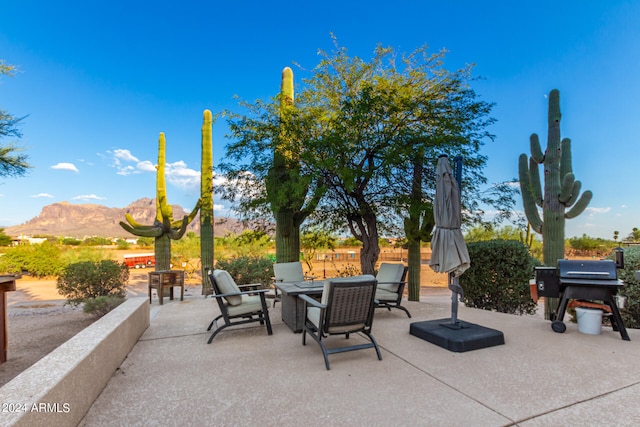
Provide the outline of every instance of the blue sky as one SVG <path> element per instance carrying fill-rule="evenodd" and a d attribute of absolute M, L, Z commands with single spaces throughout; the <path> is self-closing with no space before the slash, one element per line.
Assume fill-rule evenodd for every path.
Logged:
<path fill-rule="evenodd" d="M 5 1 L 0 16 L 0 58 L 20 68 L 15 78 L 0 78 L 0 109 L 25 117 L 20 144 L 26 148 L 34 167 L 26 177 L 0 179 L 0 227 L 20 224 L 39 214 L 43 206 L 62 201 L 123 207 L 142 197 L 154 198 L 158 134 L 163 131 L 167 136 L 168 200 L 192 209 L 199 195 L 200 137 L 203 110 L 238 109 L 234 94 L 248 101 L 271 98 L 278 93 L 282 68 L 292 66 L 297 83 L 309 74 L 293 65 L 294 61 L 309 71 L 319 62 L 318 49 L 332 50 L 330 32 L 353 55 L 370 58 L 377 43 L 407 53 L 426 43 L 432 51 L 448 49 L 445 66 L 452 71 L 469 63 L 476 64 L 475 75 L 484 78 L 472 85 L 483 100 L 496 104 L 492 114 L 497 121 L 489 130 L 497 137 L 482 148 L 489 159 L 485 172 L 490 183 L 516 179 L 518 155 L 529 152 L 529 135 L 536 132 L 546 147 L 547 93 L 554 88 L 561 90 L 562 136 L 572 138 L 574 174 L 595 195 L 586 213 L 567 222 L 567 237 L 587 235 L 612 239 L 614 229 L 623 237 L 640 225 L 640 192 L 637 185 L 640 124 L 640 1 L 433 1 L 259 1 L 108 1 Z M 220 121 L 214 125 L 214 166 L 224 153 L 226 126 Z"/>

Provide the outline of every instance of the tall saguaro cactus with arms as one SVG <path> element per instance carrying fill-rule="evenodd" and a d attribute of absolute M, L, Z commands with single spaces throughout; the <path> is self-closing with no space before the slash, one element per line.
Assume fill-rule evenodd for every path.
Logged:
<path fill-rule="evenodd" d="M 591 191 L 585 191 L 580 195 L 581 185 L 572 172 L 571 149 L 571 141 L 567 138 L 560 140 L 560 124 L 561 116 L 559 91 L 555 89 L 549 93 L 548 130 L 548 139 L 546 151 L 542 152 L 538 136 L 533 133 L 530 138 L 531 155 L 529 159 L 525 153 L 519 156 L 519 178 L 525 213 L 532 229 L 543 236 L 543 261 L 546 266 L 555 267 L 558 259 L 564 259 L 565 220 L 576 217 L 586 209 L 592 197 Z M 557 298 L 546 298 L 545 317 L 550 318 L 557 305 Z M 541 180 L 539 169 L 540 163 L 544 167 L 544 194 L 542 190 Z M 542 219 L 537 208 L 542 208 Z"/>
<path fill-rule="evenodd" d="M 212 132 L 212 116 L 211 111 L 205 110 L 203 114 L 201 166 L 201 202 L 200 213 L 201 235 L 201 257 L 202 291 L 203 296 L 212 294 L 212 285 L 207 279 L 207 270 L 213 269 L 214 251 L 214 224 L 213 201 L 213 165 Z"/>
<path fill-rule="evenodd" d="M 132 234 L 143 237 L 154 237 L 154 242 L 156 265 L 156 270 L 169 270 L 171 267 L 171 240 L 178 240 L 183 236 L 189 223 L 194 219 L 200 207 L 200 199 L 189 215 L 185 215 L 182 220 L 174 221 L 173 218 L 172 206 L 167 202 L 165 175 L 166 151 L 166 142 L 164 133 L 160 133 L 158 145 L 158 162 L 156 176 L 156 217 L 152 225 L 146 225 L 138 223 L 129 213 L 125 215 L 127 223 L 121 221 L 120 224 L 124 229 Z"/>
<path fill-rule="evenodd" d="M 316 207 L 323 191 L 322 187 L 310 191 L 310 178 L 301 174 L 300 157 L 300 152 L 302 145 L 290 126 L 294 102 L 294 90 L 293 73 L 290 67 L 284 67 L 282 74 L 280 101 L 280 128 L 274 149 L 273 162 L 269 170 L 266 182 L 267 197 L 272 211 L 276 220 L 276 262 L 294 262 L 300 260 L 300 228 L 302 223 Z"/>

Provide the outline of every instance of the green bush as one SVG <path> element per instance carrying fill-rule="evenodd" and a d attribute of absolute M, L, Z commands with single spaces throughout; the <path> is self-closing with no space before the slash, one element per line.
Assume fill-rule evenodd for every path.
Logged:
<path fill-rule="evenodd" d="M 0 272 L 16 274 L 25 272 L 35 277 L 46 277 L 57 276 L 60 272 L 64 264 L 61 258 L 62 251 L 60 247 L 47 241 L 40 244 L 26 244 L 8 248 L 0 259 Z"/>
<path fill-rule="evenodd" d="M 273 275 L 273 264 L 269 258 L 263 257 L 242 256 L 234 258 L 217 260 L 215 268 L 228 271 L 238 285 L 252 284 L 261 283 L 264 287 L 268 286 L 272 279 Z"/>
<path fill-rule="evenodd" d="M 83 311 L 86 313 L 91 314 L 97 317 L 101 317 L 105 315 L 112 310 L 125 301 L 125 297 L 115 296 L 98 296 L 98 297 L 86 299 L 83 306 Z"/>
<path fill-rule="evenodd" d="M 512 314 L 535 314 L 538 305 L 530 298 L 529 281 L 533 276 L 534 266 L 540 264 L 529 253 L 528 249 L 523 243 L 513 240 L 491 240 L 469 243 L 468 248 L 472 266 L 458 279 L 464 291 L 464 302 L 466 306 Z"/>
<path fill-rule="evenodd" d="M 85 302 L 90 299 L 103 296 L 108 296 L 124 298 L 126 294 L 125 287 L 129 277 L 129 271 L 124 263 L 121 264 L 112 260 L 104 260 L 96 262 L 86 261 L 67 265 L 63 270 L 57 281 L 57 286 L 58 292 L 66 298 L 68 304 L 75 305 Z"/>
<path fill-rule="evenodd" d="M 640 281 L 635 278 L 635 272 L 640 270 L 640 247 L 634 246 L 625 248 L 624 257 L 625 268 L 618 270 L 618 277 L 625 283 L 625 287 L 620 290 L 619 294 L 626 297 L 625 307 L 620 310 L 626 328 L 640 328 Z M 612 260 L 614 255 L 612 254 Z"/>

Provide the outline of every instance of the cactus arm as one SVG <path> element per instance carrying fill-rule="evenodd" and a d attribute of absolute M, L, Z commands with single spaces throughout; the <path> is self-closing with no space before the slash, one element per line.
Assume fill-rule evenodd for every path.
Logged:
<path fill-rule="evenodd" d="M 577 202 L 565 215 L 566 218 L 570 219 L 575 217 L 582 213 L 586 208 L 590 202 L 592 198 L 592 192 L 588 190 L 582 194 Z"/>
<path fill-rule="evenodd" d="M 542 163 L 544 160 L 544 154 L 541 149 L 541 145 L 540 144 L 538 135 L 534 133 L 530 137 L 530 148 L 532 159 L 537 163 Z"/>
<path fill-rule="evenodd" d="M 581 182 L 576 180 L 574 183 L 571 197 L 565 204 L 566 207 L 571 207 L 576 201 L 577 200 L 580 193 L 581 186 Z"/>
<path fill-rule="evenodd" d="M 561 141 L 561 163 L 560 170 L 561 176 L 565 176 L 570 173 L 572 173 L 572 166 L 571 139 L 566 138 Z"/>
<path fill-rule="evenodd" d="M 539 169 L 538 165 L 533 157 L 531 157 L 529 163 L 529 183 L 535 203 L 541 208 L 543 204 L 543 198 L 541 186 L 541 181 L 539 173 Z"/>
<path fill-rule="evenodd" d="M 120 224 L 123 229 L 131 234 L 143 237 L 158 237 L 163 233 L 162 229 L 158 227 L 154 227 L 144 226 L 144 228 L 133 227 L 126 223 L 121 221 Z"/>
<path fill-rule="evenodd" d="M 128 213 L 126 213 L 125 215 L 126 221 L 127 219 L 128 224 L 137 229 L 152 229 L 157 228 L 153 225 L 145 225 L 138 222 Z"/>
<path fill-rule="evenodd" d="M 519 160 L 519 175 L 521 192 L 523 199 L 523 205 L 525 210 L 525 214 L 532 228 L 538 233 L 542 233 L 542 226 L 543 224 L 536 206 L 536 201 L 535 201 L 532 193 L 528 167 L 528 159 L 526 154 L 521 154 Z"/>
<path fill-rule="evenodd" d="M 188 221 L 188 215 L 185 215 L 183 219 L 179 228 L 178 229 L 171 227 L 168 232 L 168 235 L 170 239 L 174 240 L 178 240 L 183 237 L 186 231 L 188 225 L 190 221 Z"/>
<path fill-rule="evenodd" d="M 569 173 L 564 176 L 562 183 L 561 190 L 559 196 L 559 201 L 566 206 L 571 206 L 577 197 L 577 195 L 574 191 L 575 178 L 572 173 Z M 573 202 L 569 203 L 573 196 L 574 199 Z M 578 192 L 580 186 L 578 184 Z"/>

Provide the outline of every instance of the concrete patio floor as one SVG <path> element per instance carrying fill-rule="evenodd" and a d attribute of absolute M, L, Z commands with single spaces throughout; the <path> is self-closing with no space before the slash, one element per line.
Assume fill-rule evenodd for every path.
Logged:
<path fill-rule="evenodd" d="M 373 334 L 381 347 L 383 360 L 379 362 L 373 349 L 330 355 L 331 371 L 326 371 L 319 346 L 311 339 L 302 347 L 300 334 L 295 334 L 281 321 L 280 304 L 270 310 L 274 334 L 268 337 L 265 327 L 249 325 L 226 329 L 208 346 L 206 326 L 218 312 L 216 301 L 198 296 L 187 296 L 183 302 L 166 300 L 162 308 L 154 298 L 151 313 L 151 323 L 79 425 L 86 426 L 137 426 L 160 425 L 227 426 L 327 426 L 340 425 L 373 426 L 531 426 L 640 425 L 640 411 L 637 404 L 640 393 L 640 330 L 629 330 L 631 342 L 623 341 L 618 333 L 606 327 L 601 335 L 587 335 L 579 332 L 576 324 L 568 323 L 565 334 L 553 333 L 549 322 L 535 316 L 517 316 L 460 307 L 458 319 L 503 331 L 506 345 L 459 353 L 452 352 L 408 334 L 410 322 L 450 317 L 449 293 L 425 297 L 423 302 L 404 302 L 414 317 L 410 319 L 401 311 L 377 310 L 373 326 Z M 350 340 L 363 340 L 358 335 Z"/>

